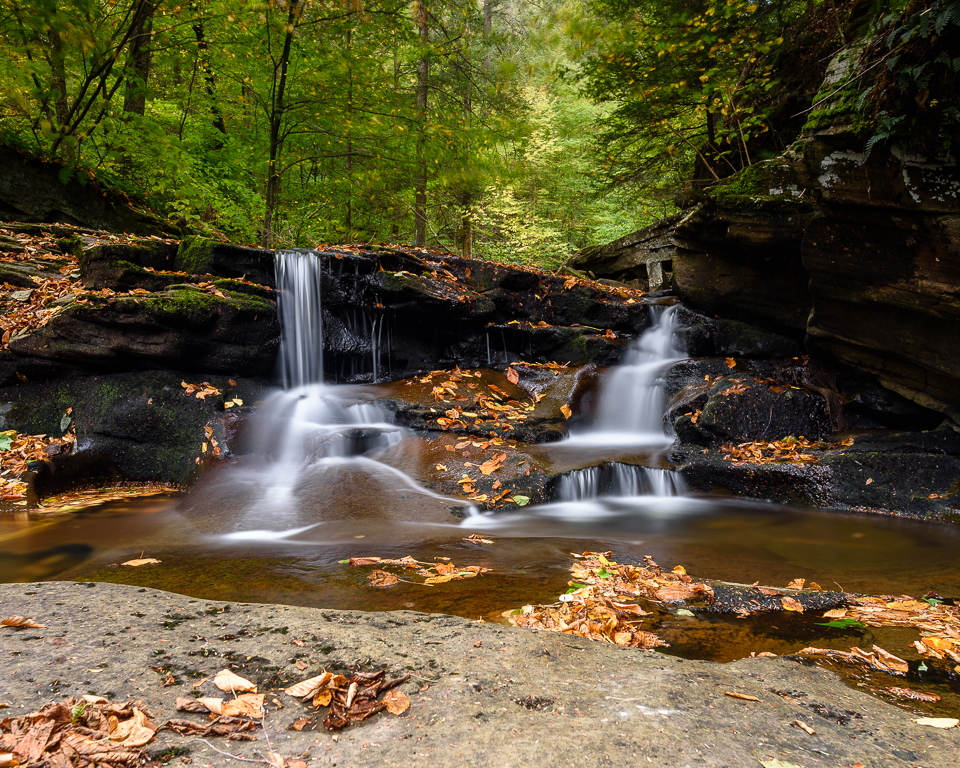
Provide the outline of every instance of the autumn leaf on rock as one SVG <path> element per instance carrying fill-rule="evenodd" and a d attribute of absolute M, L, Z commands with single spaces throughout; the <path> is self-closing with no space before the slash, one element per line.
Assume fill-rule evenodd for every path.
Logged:
<path fill-rule="evenodd" d="M 221 691 L 233 693 L 237 691 L 246 692 L 256 692 L 257 685 L 246 679 L 237 675 L 229 670 L 222 670 L 215 675 L 213 682 Z"/>
<path fill-rule="evenodd" d="M 724 695 L 735 698 L 748 701 L 757 702 L 761 702 L 761 699 L 755 696 L 740 693 L 736 692 L 724 691 Z"/>
<path fill-rule="evenodd" d="M 512 366 L 507 368 L 506 375 L 507 379 L 514 385 L 518 385 L 519 379 L 519 375 L 515 369 Z"/>
<path fill-rule="evenodd" d="M 264 714 L 263 704 L 265 698 L 264 694 L 244 693 L 232 700 L 223 701 L 221 712 L 222 716 L 239 716 L 250 717 L 258 720 L 262 718 Z"/>
<path fill-rule="evenodd" d="M 144 565 L 153 564 L 158 564 L 162 562 L 158 559 L 152 558 L 140 558 L 123 562 L 122 565 L 133 567 L 139 567 Z"/>
<path fill-rule="evenodd" d="M 23 616 L 10 616 L 0 620 L 0 626 L 5 626 L 15 628 L 45 628 L 47 625 L 40 624 L 33 619 Z"/>
<path fill-rule="evenodd" d="M 306 698 L 314 695 L 331 681 L 333 677 L 333 673 L 325 672 L 323 674 L 307 679 L 288 687 L 284 691 L 286 694 L 296 698 Z"/>
<path fill-rule="evenodd" d="M 724 359 L 727 367 L 731 369 L 736 367 L 736 360 L 733 358 L 728 358 L 730 357 Z"/>
<path fill-rule="evenodd" d="M 383 700 L 386 709 L 390 714 L 397 715 L 401 715 L 409 709 L 410 703 L 409 698 L 401 691 L 397 688 L 393 688 L 384 695 Z"/>
<path fill-rule="evenodd" d="M 781 598 L 781 604 L 784 610 L 802 613 L 805 611 L 802 604 L 792 597 L 785 596 Z"/>
<path fill-rule="evenodd" d="M 569 419 L 572 415 L 572 411 L 569 404 L 564 403 L 560 408 L 560 410 L 563 415 L 565 419 Z"/>
<path fill-rule="evenodd" d="M 786 588 L 791 589 L 802 590 L 805 583 L 805 579 L 801 578 L 796 578 L 791 581 Z"/>

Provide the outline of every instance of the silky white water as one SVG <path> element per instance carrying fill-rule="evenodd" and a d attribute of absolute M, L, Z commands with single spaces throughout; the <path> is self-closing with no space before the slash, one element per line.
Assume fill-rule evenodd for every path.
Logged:
<path fill-rule="evenodd" d="M 650 306 L 653 323 L 632 345 L 619 365 L 607 373 L 602 383 L 594 422 L 571 433 L 570 442 L 588 445 L 664 445 L 673 441 L 664 428 L 665 395 L 660 379 L 664 371 L 672 364 L 684 359 L 686 355 L 678 332 L 680 328 L 676 306 L 666 307 Z"/>

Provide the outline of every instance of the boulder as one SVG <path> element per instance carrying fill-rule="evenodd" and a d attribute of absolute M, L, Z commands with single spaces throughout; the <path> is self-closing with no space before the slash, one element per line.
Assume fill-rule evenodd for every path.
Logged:
<path fill-rule="evenodd" d="M 932 163 L 877 149 L 867 160 L 859 150 L 863 142 L 850 134 L 806 136 L 781 157 L 758 164 L 716 185 L 677 227 L 674 265 L 678 294 L 691 308 L 748 322 L 796 338 L 803 334 L 809 352 L 875 376 L 883 386 L 921 405 L 960 420 L 960 173 L 953 162 Z"/>
<path fill-rule="evenodd" d="M 11 339 L 8 347 L 19 354 L 82 365 L 118 368 L 151 368 L 168 367 L 181 371 L 228 373 L 237 376 L 271 376 L 275 369 L 279 340 L 279 327 L 274 304 L 267 299 L 238 291 L 211 293 L 190 285 L 174 285 L 161 292 L 110 297 L 89 296 L 66 306 L 64 310 L 45 325 L 34 331 Z"/>
<path fill-rule="evenodd" d="M 173 372 L 153 371 L 92 374 L 82 369 L 49 369 L 47 378 L 30 381 L 28 386 L 0 386 L 3 428 L 33 434 L 61 435 L 68 429 L 76 429 L 76 455 L 55 458 L 46 468 L 36 467 L 43 475 L 44 491 L 96 481 L 98 477 L 121 476 L 128 479 L 184 483 L 193 478 L 204 458 L 214 453 L 210 437 L 227 447 L 232 414 L 224 410 L 224 394 L 250 402 L 260 397 L 265 387 L 262 381 L 242 379 L 234 387 L 225 376 L 210 376 L 207 380 L 222 393 L 199 398 L 185 394 L 181 375 Z M 206 425 L 212 430 L 209 436 L 204 429 Z M 191 378 L 188 383 L 202 383 Z"/>

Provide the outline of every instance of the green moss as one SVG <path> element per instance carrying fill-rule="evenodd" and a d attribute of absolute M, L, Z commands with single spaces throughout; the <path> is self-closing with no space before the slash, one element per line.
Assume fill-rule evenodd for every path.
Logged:
<path fill-rule="evenodd" d="M 181 241 L 175 258 L 175 270 L 194 274 L 207 274 L 211 272 L 211 265 L 212 259 L 211 250 L 216 241 L 198 236 L 188 236 Z"/>
<path fill-rule="evenodd" d="M 744 168 L 737 173 L 714 184 L 707 190 L 720 206 L 732 208 L 748 208 L 767 213 L 802 211 L 816 204 L 812 198 L 798 197 L 792 169 L 776 160 L 758 163 Z"/>

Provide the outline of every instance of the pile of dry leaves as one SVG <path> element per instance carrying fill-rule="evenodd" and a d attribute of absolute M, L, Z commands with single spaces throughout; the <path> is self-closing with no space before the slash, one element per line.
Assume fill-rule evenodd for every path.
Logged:
<path fill-rule="evenodd" d="M 400 582 L 430 586 L 475 577 L 492 569 L 479 566 L 456 567 L 449 558 L 437 558 L 441 562 L 433 563 L 416 560 L 410 556 L 394 559 L 369 556 L 339 561 L 354 566 L 367 566 L 374 565 L 381 566 L 367 575 L 371 586 L 380 587 L 392 586 Z M 382 567 L 402 568 L 407 578 L 400 578 L 395 574 L 382 569 Z M 478 537 L 474 541 L 489 542 Z M 417 575 L 420 579 L 410 578 Z"/>
<path fill-rule="evenodd" d="M 149 719 L 153 716 L 140 701 L 114 703 L 103 697 L 88 695 L 67 699 L 21 717 L 0 719 L 0 767 L 43 765 L 59 768 L 109 768 L 113 766 L 139 764 L 147 759 L 142 747 L 149 743 L 158 731 L 166 729 L 182 735 L 223 736 L 230 740 L 253 740 L 252 731 L 263 724 L 266 713 L 264 705 L 265 694 L 257 693 L 257 685 L 229 670 L 222 670 L 212 679 L 215 686 L 232 697 L 177 697 L 175 707 L 179 711 L 208 715 L 206 723 L 175 717 L 158 726 Z M 409 674 L 388 681 L 384 670 L 370 673 L 355 671 L 348 677 L 327 672 L 284 689 L 286 694 L 330 709 L 323 723 L 328 730 L 338 730 L 362 721 L 384 709 L 395 715 L 403 714 L 410 706 L 409 698 L 397 687 L 409 679 Z M 298 760 L 286 760 L 274 750 L 267 739 L 268 749 L 264 762 L 275 768 L 302 768 L 306 764 Z M 44 627 L 27 617 L 10 617 L 3 622 L 10 627 Z M 301 718 L 289 727 L 301 730 L 310 718 Z"/>
<path fill-rule="evenodd" d="M 960 606 L 945 604 L 941 599 L 933 598 L 919 600 L 906 596 L 852 596 L 852 605 L 845 609 L 835 609 L 824 614 L 825 618 L 858 621 L 869 626 L 879 627 L 888 626 L 913 627 L 920 631 L 921 639 L 911 643 L 916 651 L 924 656 L 942 661 L 948 659 L 958 665 L 955 671 L 960 670 Z"/>
<path fill-rule="evenodd" d="M 853 445 L 854 439 L 851 437 L 839 442 L 833 443 L 806 440 L 803 436 L 799 437 L 788 436 L 779 440 L 770 442 L 764 441 L 747 442 L 736 445 L 724 444 L 720 449 L 726 461 L 734 462 L 738 466 L 745 464 L 789 463 L 798 466 L 817 463 L 817 456 L 805 452 L 812 449 L 821 451 L 837 449 Z"/>
<path fill-rule="evenodd" d="M 353 723 L 359 722 L 385 709 L 391 714 L 400 715 L 410 707 L 409 698 L 397 687 L 409 679 L 409 674 L 390 680 L 386 679 L 384 669 L 373 673 L 354 672 L 349 678 L 341 674 L 335 675 L 328 671 L 284 689 L 287 695 L 309 702 L 318 708 L 330 707 L 323 724 L 328 730 L 340 730 Z M 298 720 L 291 726 L 299 731 L 306 724 Z"/>
<path fill-rule="evenodd" d="M 610 553 L 585 552 L 570 568 L 575 580 L 570 582 L 571 589 L 560 597 L 560 602 L 552 605 L 530 605 L 504 614 L 513 625 L 578 635 L 625 646 L 648 649 L 668 645 L 653 633 L 641 630 L 639 626 L 647 613 L 635 602 L 639 598 L 658 603 L 668 603 L 700 597 L 711 598 L 714 592 L 709 584 L 694 581 L 681 566 L 666 574 L 651 558 L 646 558 L 646 567 L 615 563 L 607 558 Z"/>
<path fill-rule="evenodd" d="M 0 433 L 0 500 L 17 500 L 24 499 L 26 495 L 26 485 L 18 479 L 21 474 L 27 471 L 28 462 L 47 460 L 51 456 L 67 451 L 71 448 L 76 438 L 72 428 L 61 438 L 49 437 L 45 434 L 35 435 L 20 434 L 13 430 Z"/>
<path fill-rule="evenodd" d="M 81 768 L 85 766 L 107 766 L 138 763 L 144 755 L 140 748 L 152 739 L 158 727 L 150 721 L 151 714 L 141 701 L 117 703 L 98 696 L 84 695 L 44 707 L 39 711 L 17 717 L 0 719 L 0 766 L 47 765 L 56 768 Z"/>
<path fill-rule="evenodd" d="M 528 403 L 522 403 L 496 384 L 483 382 L 483 372 L 457 369 L 433 371 L 418 379 L 413 379 L 408 383 L 431 384 L 431 393 L 436 403 L 448 404 L 443 414 L 435 419 L 442 430 L 456 429 L 474 432 L 481 427 L 506 431 L 514 428 L 514 424 L 523 423 L 534 408 L 541 395 L 533 395 Z M 507 379 L 516 386 L 519 375 L 511 368 L 507 372 Z"/>

